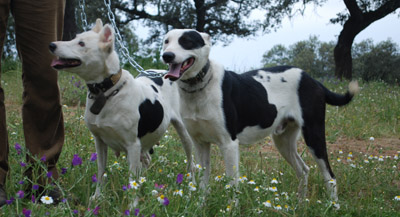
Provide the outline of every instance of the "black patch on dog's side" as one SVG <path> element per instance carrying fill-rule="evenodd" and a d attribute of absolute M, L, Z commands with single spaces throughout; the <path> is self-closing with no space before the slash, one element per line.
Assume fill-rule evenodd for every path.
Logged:
<path fill-rule="evenodd" d="M 202 47 L 206 44 L 205 43 L 202 37 L 198 32 L 194 31 L 187 31 L 182 34 L 183 35 L 179 38 L 178 42 L 184 49 L 189 50 L 197 49 Z"/>
<path fill-rule="evenodd" d="M 281 77 L 281 81 L 282 83 L 286 83 L 287 82 L 284 77 Z"/>
<path fill-rule="evenodd" d="M 264 129 L 270 127 L 273 123 L 277 115 L 277 109 L 275 105 L 269 103 L 268 99 L 268 95 L 264 87 L 252 77 L 256 75 L 257 71 L 253 71 L 242 74 L 237 74 L 230 71 L 225 71 L 222 85 L 223 97 L 223 109 L 225 117 L 227 129 L 231 136 L 232 140 L 236 139 L 238 134 L 242 132 L 245 127 L 254 126 L 258 126 Z"/>
<path fill-rule="evenodd" d="M 151 86 L 156 93 L 158 93 L 158 91 L 154 85 L 151 85 Z"/>
<path fill-rule="evenodd" d="M 140 121 L 139 119 L 138 130 L 138 137 L 140 138 L 144 136 L 148 133 L 154 132 L 160 125 L 162 122 L 164 115 L 163 107 L 162 106 L 158 100 L 155 101 L 153 105 L 149 99 L 146 99 L 139 107 Z"/>

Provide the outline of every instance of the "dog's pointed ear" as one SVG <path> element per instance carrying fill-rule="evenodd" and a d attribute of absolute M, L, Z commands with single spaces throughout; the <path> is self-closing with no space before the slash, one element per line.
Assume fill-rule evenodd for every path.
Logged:
<path fill-rule="evenodd" d="M 108 49 L 106 50 L 110 53 L 114 48 L 114 45 L 115 37 L 113 28 L 108 24 L 107 24 L 101 29 L 100 34 L 100 47 L 103 49 Z"/>
<path fill-rule="evenodd" d="M 200 34 L 205 42 L 209 44 L 211 44 L 211 38 L 209 34 L 202 32 Z"/>
<path fill-rule="evenodd" d="M 103 26 L 103 24 L 100 18 L 97 18 L 96 23 L 96 25 L 92 28 L 92 32 L 93 31 L 97 33 L 99 33 L 101 30 Z"/>

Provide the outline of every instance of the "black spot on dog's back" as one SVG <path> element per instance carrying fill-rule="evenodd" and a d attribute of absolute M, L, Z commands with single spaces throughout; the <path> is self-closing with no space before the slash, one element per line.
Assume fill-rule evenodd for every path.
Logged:
<path fill-rule="evenodd" d="M 159 86 L 162 86 L 163 84 L 163 78 L 161 77 L 149 77 L 149 75 L 144 73 L 140 73 L 137 77 L 146 77 L 150 79 L 156 84 Z M 151 73 L 153 72 L 154 74 L 154 71 L 148 71 L 147 72 Z"/>
<path fill-rule="evenodd" d="M 151 86 L 156 93 L 158 93 L 158 92 L 157 88 L 153 85 L 151 85 Z"/>
<path fill-rule="evenodd" d="M 146 99 L 139 107 L 140 121 L 139 119 L 138 130 L 138 137 L 140 138 L 144 136 L 148 133 L 154 132 L 160 125 L 162 122 L 164 115 L 163 107 L 157 99 L 154 103 L 154 104 L 148 99 Z"/>
<path fill-rule="evenodd" d="M 252 77 L 257 72 L 255 71 L 245 73 L 240 75 L 230 71 L 226 71 L 224 75 L 222 87 L 223 93 L 223 108 L 226 122 L 226 126 L 233 140 L 237 139 L 237 134 L 241 133 L 245 127 L 258 126 L 264 129 L 270 127 L 273 123 L 277 115 L 277 109 L 275 105 L 269 103 L 268 99 L 268 95 L 264 87 Z"/>
<path fill-rule="evenodd" d="M 206 44 L 205 43 L 202 37 L 198 32 L 194 31 L 187 31 L 182 34 L 183 35 L 179 38 L 178 42 L 184 49 L 189 50 L 197 49 L 202 47 Z"/>
<path fill-rule="evenodd" d="M 159 86 L 162 86 L 163 84 L 163 78 L 159 77 L 154 77 L 156 78 L 150 78 L 151 80 Z"/>

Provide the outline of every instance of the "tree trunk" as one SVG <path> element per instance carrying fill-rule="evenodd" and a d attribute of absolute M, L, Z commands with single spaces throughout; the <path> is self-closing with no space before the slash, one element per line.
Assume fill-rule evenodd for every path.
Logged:
<path fill-rule="evenodd" d="M 364 12 L 360 9 L 358 5 L 356 0 L 343 0 L 346 6 L 350 13 L 350 16 L 346 22 L 344 23 L 343 28 L 339 36 L 337 45 L 334 50 L 335 68 L 335 76 L 341 80 L 343 77 L 350 80 L 352 77 L 352 63 L 351 48 L 354 40 L 357 35 L 358 34 L 372 23 L 380 19 L 393 12 L 400 7 L 400 0 L 389 0 L 374 11 Z"/>
<path fill-rule="evenodd" d="M 76 3 L 76 0 L 66 0 L 66 5 L 65 10 L 64 21 L 63 40 L 64 41 L 68 41 L 73 39 L 74 38 L 75 38 L 77 32 L 77 28 L 75 14 L 75 9 L 78 7 Z"/>
<path fill-rule="evenodd" d="M 338 79 L 342 80 L 343 76 L 346 79 L 351 80 L 352 78 L 352 57 L 351 53 L 352 45 L 353 42 L 355 37 L 359 32 L 354 32 L 355 27 L 354 29 L 356 23 L 352 22 L 350 22 L 351 17 L 345 24 L 344 27 L 339 36 L 337 44 L 335 47 L 334 51 L 335 69 L 335 75 Z"/>

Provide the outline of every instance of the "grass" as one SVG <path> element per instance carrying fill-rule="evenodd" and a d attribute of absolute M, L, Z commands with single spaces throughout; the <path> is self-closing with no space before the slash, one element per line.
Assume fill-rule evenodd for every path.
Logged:
<path fill-rule="evenodd" d="M 361 83 L 362 91 L 349 106 L 339 108 L 331 106 L 327 106 L 326 135 L 330 143 L 341 143 L 328 148 L 330 161 L 337 178 L 340 209 L 334 208 L 326 193 L 322 177 L 315 163 L 306 149 L 303 141 L 299 141 L 299 151 L 310 169 L 308 196 L 304 202 L 300 202 L 296 196 L 298 181 L 294 172 L 275 150 L 269 137 L 257 144 L 241 147 L 240 169 L 243 181 L 236 187 L 228 187 L 229 179 L 223 175 L 224 168 L 218 148 L 212 147 L 212 173 L 209 188 L 209 192 L 206 196 L 197 186 L 195 190 L 189 184 L 191 180 L 187 178 L 184 152 L 175 131 L 171 128 L 156 147 L 150 167 L 142 172 L 145 182 L 140 183 L 139 177 L 135 180 L 139 185 L 138 189 L 128 188 L 128 165 L 124 155 L 117 157 L 109 151 L 106 182 L 103 191 L 102 197 L 94 202 L 90 202 L 90 196 L 94 194 L 96 183 L 92 181 L 97 170 L 97 164 L 90 159 L 95 150 L 93 138 L 83 122 L 86 88 L 82 87 L 83 82 L 70 74 L 60 73 L 60 82 L 65 120 L 65 144 L 57 166 L 66 170 L 57 183 L 62 187 L 66 200 L 58 205 L 45 205 L 38 203 L 32 203 L 31 198 L 23 199 L 18 198 L 17 192 L 24 190 L 23 186 L 32 181 L 23 176 L 24 167 L 20 163 L 25 161 L 24 141 L 20 111 L 22 91 L 20 67 L 2 74 L 2 85 L 5 89 L 10 147 L 9 161 L 11 168 L 6 188 L 9 197 L 13 197 L 14 201 L 0 209 L 0 216 L 20 216 L 29 210 L 32 216 L 123 216 L 127 214 L 134 217 L 137 211 L 140 216 L 322 216 L 400 216 L 400 202 L 394 199 L 400 195 L 400 160 L 396 159 L 400 150 L 399 144 L 387 149 L 379 143 L 380 139 L 391 138 L 399 142 L 400 128 L 400 88 L 396 86 L 389 86 L 381 82 Z M 347 82 L 328 81 L 324 84 L 332 90 L 343 93 L 347 87 Z M 353 147 L 349 150 L 346 141 L 359 141 L 369 148 Z M 43 166 L 38 158 L 36 176 L 46 175 L 46 171 L 39 172 Z M 73 155 L 78 155 L 82 160 L 82 164 L 72 166 Z M 18 154 L 14 146 L 17 142 L 22 145 L 22 153 Z M 130 204 L 138 197 L 138 206 L 131 209 Z M 168 198 L 169 205 L 160 204 L 161 198 Z M 177 183 L 177 177 L 181 173 L 184 177 L 181 183 Z M 237 198 L 240 202 L 236 206 L 232 198 Z M 199 173 L 191 174 L 198 178 L 202 170 L 198 169 Z M 182 196 L 175 194 L 179 189 L 183 191 Z M 269 187 L 276 187 L 276 192 L 271 191 Z M 272 207 L 264 206 L 268 200 Z M 348 155 L 351 150 L 352 156 L 348 162 Z M 271 183 L 275 177 L 278 183 Z"/>

